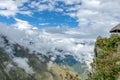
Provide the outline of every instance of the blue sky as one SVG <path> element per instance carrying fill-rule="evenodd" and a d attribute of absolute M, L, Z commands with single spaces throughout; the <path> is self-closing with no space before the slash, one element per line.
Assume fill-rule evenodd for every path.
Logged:
<path fill-rule="evenodd" d="M 67 12 L 65 8 L 74 6 L 74 4 L 70 5 L 64 5 L 66 4 L 62 1 L 58 1 L 57 4 L 54 5 L 54 8 L 58 9 L 57 8 L 60 10 L 60 9 L 62 10 L 63 9 L 62 13 L 61 11 L 59 11 L 49 10 L 49 9 L 37 10 L 37 8 L 33 8 L 35 7 L 35 3 L 36 4 L 39 3 L 39 5 L 37 5 L 37 7 L 40 5 L 46 5 L 42 7 L 46 7 L 48 4 L 52 4 L 48 1 L 50 0 L 46 1 L 48 0 L 45 1 L 45 0 L 38 1 L 40 0 L 25 0 L 24 4 L 23 2 L 22 5 L 23 9 L 25 6 L 26 8 L 22 10 L 25 11 L 31 12 L 31 14 L 21 14 L 16 12 L 16 14 L 14 15 L 8 15 L 10 14 L 4 15 L 4 14 L 0 16 L 0 22 L 6 23 L 8 25 L 15 24 L 16 22 L 14 18 L 17 18 L 22 20 L 27 21 L 32 25 L 39 28 L 48 27 L 72 27 L 70 28 L 77 27 L 78 25 L 78 21 L 77 23 L 76 18 L 73 18 L 68 15 L 65 15 L 64 12 Z M 12 2 L 16 1 L 17 3 L 17 0 L 8 0 L 8 2 L 11 1 L 11 2 L 14 1 Z M 14 12 L 13 10 L 9 10 L 10 12 Z M 33 5 L 34 5 L 33 7 L 30 6 Z M 1 5 L 4 4 L 3 2 Z M 4 1 L 7 2 L 7 0 Z"/>
<path fill-rule="evenodd" d="M 105 35 L 105 36 L 109 34 L 109 30 L 120 22 L 120 1 L 118 0 L 77 0 L 0 0 L 0 23 L 6 24 L 8 26 L 14 26 L 20 29 L 26 29 L 35 28 L 35 27 L 40 29 L 43 28 L 50 28 L 50 26 L 53 30 L 53 27 L 65 28 L 69 28 L 69 30 L 74 30 L 73 32 L 74 34 L 80 32 L 80 34 L 84 33 L 85 34 L 88 36 L 92 36 Z M 71 32 L 73 31 L 68 31 Z"/>
<path fill-rule="evenodd" d="M 39 28 L 50 27 L 58 27 L 56 26 L 63 27 L 72 27 L 70 28 L 75 27 L 79 26 L 78 25 L 78 21 L 77 23 L 75 18 L 71 18 L 70 16 L 61 14 L 60 12 L 50 11 L 51 12 L 47 11 L 43 11 L 42 13 L 36 12 L 34 12 L 32 16 L 20 15 L 22 14 L 17 14 L 15 17 L 22 20 L 27 21 L 32 25 Z M 0 16 L 0 22 L 6 23 L 8 25 L 15 24 L 16 22 L 14 19 L 14 17 L 10 17 Z"/>

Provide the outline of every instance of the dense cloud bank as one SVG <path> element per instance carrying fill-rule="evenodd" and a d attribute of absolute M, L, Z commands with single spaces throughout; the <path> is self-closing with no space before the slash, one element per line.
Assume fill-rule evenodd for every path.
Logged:
<path fill-rule="evenodd" d="M 9 39 L 11 43 L 17 43 L 25 47 L 30 49 L 31 53 L 32 52 L 34 51 L 36 55 L 37 54 L 40 53 L 46 56 L 51 57 L 49 58 L 53 61 L 56 60 L 57 56 L 61 56 L 61 59 L 64 59 L 66 55 L 70 55 L 74 57 L 74 59 L 75 59 L 80 62 L 83 63 L 88 64 L 86 65 L 90 66 L 90 62 L 91 63 L 94 56 L 94 51 L 93 53 L 95 39 L 78 38 L 69 35 L 65 33 L 64 34 L 60 33 L 59 34 L 57 33 L 53 33 L 55 34 L 47 32 L 44 28 L 44 30 L 35 30 L 33 29 L 21 30 L 17 28 L 11 27 L 6 27 L 6 26 L 1 24 L 0 29 L 0 33 L 5 35 Z M 24 62 L 28 61 L 25 59 L 24 59 L 25 60 Z"/>

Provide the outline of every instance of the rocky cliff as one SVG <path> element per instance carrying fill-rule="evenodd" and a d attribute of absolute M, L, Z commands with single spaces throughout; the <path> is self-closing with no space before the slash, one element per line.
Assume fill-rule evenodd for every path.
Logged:
<path fill-rule="evenodd" d="M 93 63 L 91 64 L 92 68 L 92 70 L 90 74 L 89 75 L 89 79 L 87 80 L 120 80 L 119 78 L 120 74 L 120 35 L 118 34 L 113 34 L 109 37 L 111 38 L 103 38 L 99 37 L 96 42 L 95 47 L 95 57 Z"/>

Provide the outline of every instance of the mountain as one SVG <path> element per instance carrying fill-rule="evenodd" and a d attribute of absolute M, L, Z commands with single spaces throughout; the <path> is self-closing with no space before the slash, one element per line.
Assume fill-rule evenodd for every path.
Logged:
<path fill-rule="evenodd" d="M 75 74 L 74 70 L 73 70 L 69 68 L 63 68 L 59 66 L 53 62 L 48 58 L 40 53 L 38 53 L 39 55 L 38 57 L 35 53 L 31 53 L 28 48 L 25 48 L 25 47 L 18 44 L 17 43 L 15 44 L 10 43 L 6 36 L 0 35 L 0 79 L 3 80 L 48 80 L 49 77 L 49 80 L 62 80 L 62 77 L 61 79 L 60 74 L 64 76 L 67 73 L 65 72 L 69 72 L 75 75 Z"/>
<path fill-rule="evenodd" d="M 14 78 L 18 78 L 21 80 L 26 80 L 33 79 L 38 80 L 40 79 L 44 80 L 48 80 L 48 78 L 50 78 L 49 80 L 59 80 L 61 79 L 60 74 L 63 75 L 65 75 L 67 71 L 68 72 L 73 74 L 73 75 L 78 73 L 80 75 L 86 77 L 87 73 L 84 72 L 86 72 L 91 68 L 90 65 L 94 56 L 94 51 L 93 53 L 95 39 L 79 39 L 77 38 L 64 36 L 64 34 L 55 34 L 49 33 L 44 30 L 33 30 L 35 29 L 22 30 L 16 29 L 18 28 L 10 27 L 0 26 L 0 44 L 1 62 L 1 70 L 2 72 L 0 74 L 4 76 L 1 76 L 1 79 L 5 80 L 6 76 L 8 76 L 7 78 L 11 80 L 17 80 Z"/>

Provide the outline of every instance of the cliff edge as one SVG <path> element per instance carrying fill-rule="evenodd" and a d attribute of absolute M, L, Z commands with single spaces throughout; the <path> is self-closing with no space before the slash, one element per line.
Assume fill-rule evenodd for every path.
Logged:
<path fill-rule="evenodd" d="M 92 68 L 91 73 L 90 72 L 88 80 L 120 80 L 119 78 L 120 76 L 120 35 L 118 34 L 113 34 L 109 37 L 111 38 L 103 38 L 99 37 L 96 42 L 95 45 L 95 57 L 92 64 L 91 63 Z"/>

